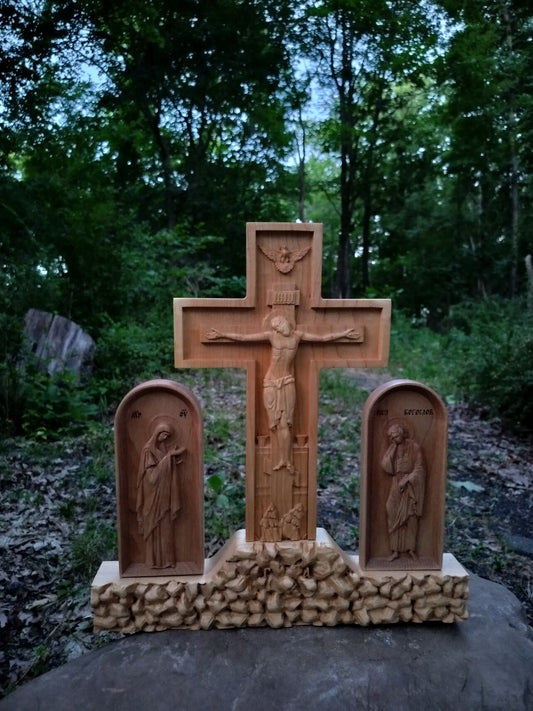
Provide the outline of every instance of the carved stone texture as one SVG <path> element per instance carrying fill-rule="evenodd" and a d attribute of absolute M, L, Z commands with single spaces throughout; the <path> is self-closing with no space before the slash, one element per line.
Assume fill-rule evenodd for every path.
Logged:
<path fill-rule="evenodd" d="M 426 569 L 441 569 L 443 548 L 447 444 L 447 414 L 443 402 L 435 392 L 423 384 L 408 380 L 397 380 L 384 384 L 372 393 L 365 404 L 363 415 L 361 482 L 360 563 L 363 569 L 407 570 Z"/>
<path fill-rule="evenodd" d="M 239 530 L 218 554 L 205 562 L 205 575 L 187 579 L 180 577 L 139 578 L 126 581 L 119 579 L 116 562 L 104 562 L 92 584 L 91 595 L 95 631 L 115 630 L 127 633 L 187 628 L 192 630 L 240 627 L 289 627 L 295 625 L 333 626 L 342 624 L 363 626 L 401 622 L 457 622 L 467 618 L 468 574 L 452 555 L 445 554 L 441 571 L 378 571 L 366 574 L 361 571 L 357 557 L 343 553 L 323 529 L 318 529 L 316 541 L 246 542 L 244 532 Z"/>
<path fill-rule="evenodd" d="M 162 574 L 198 574 L 203 571 L 204 557 L 203 522 L 203 459 L 202 424 L 200 408 L 194 395 L 186 388 L 170 380 L 152 380 L 139 385 L 129 392 L 120 404 L 115 417 L 115 441 L 118 511 L 120 572 L 122 576 L 158 576 Z"/>
<path fill-rule="evenodd" d="M 180 367 L 241 367 L 247 369 L 246 494 L 246 540 L 276 541 L 314 538 L 316 528 L 316 483 L 318 415 L 318 376 L 320 367 L 381 367 L 387 364 L 390 326 L 390 300 L 335 300 L 321 298 L 322 225 L 279 223 L 249 223 L 247 227 L 247 296 L 243 299 L 175 299 L 175 366 Z"/>

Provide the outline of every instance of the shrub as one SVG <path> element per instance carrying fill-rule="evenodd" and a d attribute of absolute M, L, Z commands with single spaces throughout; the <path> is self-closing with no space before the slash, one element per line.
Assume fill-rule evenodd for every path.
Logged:
<path fill-rule="evenodd" d="M 447 401 L 454 401 L 457 395 L 456 362 L 446 354 L 447 339 L 441 334 L 434 331 L 418 319 L 412 318 L 401 312 L 394 309 L 391 330 L 390 355 L 389 367 L 394 376 L 419 381 L 433 388 Z"/>
<path fill-rule="evenodd" d="M 66 430 L 73 433 L 82 428 L 88 419 L 94 418 L 98 412 L 96 405 L 91 401 L 90 395 L 76 373 L 68 370 L 51 375 L 30 361 L 25 365 L 24 370 L 17 371 L 14 376 L 17 382 L 16 404 L 12 406 L 12 413 L 16 413 L 16 429 L 29 436 L 39 439 L 59 437 Z"/>
<path fill-rule="evenodd" d="M 123 396 L 135 385 L 146 380 L 163 376 L 172 371 L 173 359 L 173 331 L 171 305 L 166 316 L 147 314 L 144 324 L 108 321 L 106 328 L 102 329 L 97 341 L 94 372 L 89 384 L 89 388 L 94 401 L 98 403 L 102 412 L 114 411 Z"/>
<path fill-rule="evenodd" d="M 457 368 L 457 383 L 467 400 L 484 407 L 489 415 L 501 417 L 506 424 L 514 428 L 533 429 L 533 315 L 522 301 L 489 300 L 481 303 L 465 304 L 454 308 L 449 317 L 448 354 L 455 361 Z"/>
<path fill-rule="evenodd" d="M 89 579 L 95 574 L 103 560 L 116 559 L 117 555 L 117 539 L 115 526 L 104 523 L 97 516 L 88 518 L 85 524 L 84 530 L 73 538 L 72 542 L 71 557 L 72 572 L 84 580 Z"/>

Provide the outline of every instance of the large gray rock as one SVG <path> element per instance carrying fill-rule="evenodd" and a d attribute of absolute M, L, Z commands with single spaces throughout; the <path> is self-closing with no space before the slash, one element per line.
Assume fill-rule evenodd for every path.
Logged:
<path fill-rule="evenodd" d="M 25 346 L 27 350 L 36 360 L 41 362 L 50 375 L 67 370 L 78 372 L 89 369 L 96 345 L 90 335 L 83 331 L 80 326 L 64 317 L 35 309 L 30 309 L 25 315 L 24 332 Z"/>
<path fill-rule="evenodd" d="M 533 708 L 533 631 L 525 622 L 517 598 L 501 586 L 472 575 L 471 581 L 470 620 L 457 624 L 395 625 L 371 628 L 349 627 L 295 627 L 277 630 L 267 628 L 218 631 L 173 631 L 134 635 L 97 650 L 25 684 L 0 703 L 1 711 L 65 710 L 156 711 L 163 709 L 259 711 L 351 709 L 409 711 L 481 709 L 499 711 L 520 711 Z"/>

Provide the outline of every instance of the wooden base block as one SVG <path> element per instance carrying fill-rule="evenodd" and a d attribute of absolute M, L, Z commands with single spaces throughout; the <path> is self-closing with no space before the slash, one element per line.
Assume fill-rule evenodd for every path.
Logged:
<path fill-rule="evenodd" d="M 323 529 L 318 528 L 315 540 L 271 542 L 246 542 L 245 530 L 239 530 L 217 554 L 206 561 L 204 575 L 120 578 L 117 561 L 109 561 L 102 564 L 92 583 L 91 598 L 95 631 L 110 630 L 125 633 L 171 629 L 204 629 L 254 626 L 279 628 L 297 625 L 332 626 L 342 624 L 367 625 L 403 622 L 435 622 L 452 623 L 467 619 L 468 573 L 451 554 L 444 554 L 441 570 L 391 571 L 361 571 L 357 556 L 344 553 Z"/>

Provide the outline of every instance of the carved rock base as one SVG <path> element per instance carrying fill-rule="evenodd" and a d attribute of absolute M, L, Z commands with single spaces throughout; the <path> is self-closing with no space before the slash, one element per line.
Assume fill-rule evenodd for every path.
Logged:
<path fill-rule="evenodd" d="M 441 571 L 361 571 L 357 556 L 344 553 L 323 529 L 317 529 L 316 541 L 246 542 L 244 530 L 238 531 L 216 555 L 206 561 L 204 575 L 139 578 L 119 578 L 118 562 L 103 562 L 93 581 L 91 595 L 95 631 L 110 630 L 125 633 L 171 629 L 199 629 L 249 627 L 289 627 L 295 625 L 313 625 L 317 626 L 386 624 L 400 622 L 423 622 L 436 621 L 451 623 L 467 619 L 468 575 L 452 554 L 445 554 Z"/>

